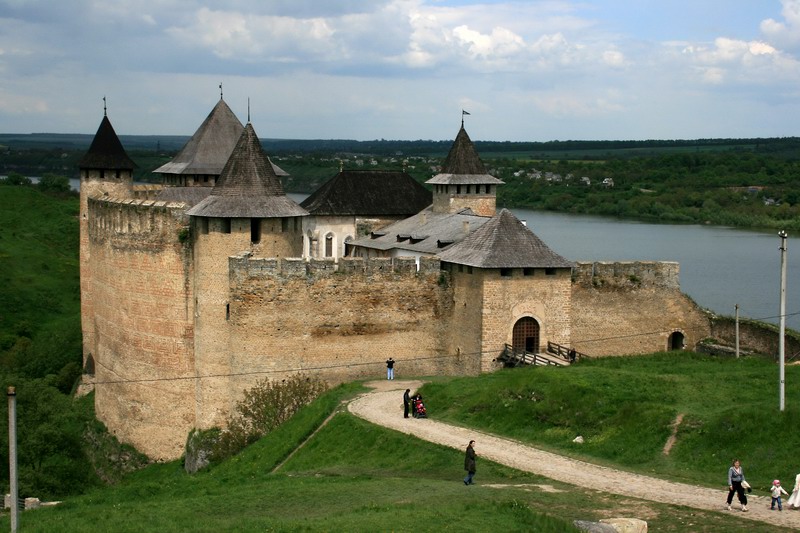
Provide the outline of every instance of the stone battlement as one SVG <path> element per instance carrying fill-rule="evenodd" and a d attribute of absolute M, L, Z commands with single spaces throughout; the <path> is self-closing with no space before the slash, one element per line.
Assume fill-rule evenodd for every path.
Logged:
<path fill-rule="evenodd" d="M 610 288 L 639 288 L 654 287 L 680 290 L 679 273 L 679 263 L 663 261 L 633 261 L 631 262 L 576 262 L 573 271 L 573 279 L 576 284 L 597 288 L 605 287 Z"/>
<path fill-rule="evenodd" d="M 147 238 L 150 245 L 178 242 L 184 235 L 188 235 L 189 218 L 186 214 L 186 204 L 182 203 L 114 197 L 89 198 L 89 205 L 92 216 L 89 222 L 89 236 L 94 240 L 104 240 L 108 238 L 119 238 L 126 235 L 141 238 Z"/>
<path fill-rule="evenodd" d="M 365 275 L 369 276 L 388 275 L 422 276 L 440 273 L 440 261 L 438 257 L 420 257 L 418 266 L 415 257 L 377 258 L 339 258 L 338 262 L 331 258 L 326 259 L 282 258 L 253 258 L 249 252 L 245 252 L 229 258 L 229 273 L 231 282 L 238 283 L 247 279 L 270 278 L 279 279 L 304 277 L 309 278 L 322 278 L 334 275 Z"/>

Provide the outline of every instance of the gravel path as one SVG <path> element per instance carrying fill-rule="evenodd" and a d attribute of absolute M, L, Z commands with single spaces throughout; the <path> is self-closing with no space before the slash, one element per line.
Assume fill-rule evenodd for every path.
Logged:
<path fill-rule="evenodd" d="M 462 450 L 470 440 L 476 440 L 477 457 L 573 485 L 624 496 L 724 513 L 734 513 L 742 519 L 754 520 L 790 528 L 800 529 L 800 511 L 788 510 L 785 504 L 783 512 L 769 511 L 770 497 L 748 495 L 748 512 L 726 511 L 724 506 L 727 491 L 722 487 L 718 490 L 663 480 L 596 465 L 547 452 L 506 439 L 428 419 L 402 418 L 402 392 L 407 388 L 415 391 L 423 385 L 421 381 L 382 380 L 366 384 L 375 390 L 353 400 L 348 407 L 351 413 L 372 423 L 408 434 L 435 443 Z M 739 507 L 734 496 L 734 510 Z"/>

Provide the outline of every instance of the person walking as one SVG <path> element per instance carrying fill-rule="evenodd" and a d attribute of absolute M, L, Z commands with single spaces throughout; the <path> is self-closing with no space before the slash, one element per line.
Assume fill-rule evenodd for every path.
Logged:
<path fill-rule="evenodd" d="M 787 501 L 787 505 L 792 509 L 796 509 L 800 508 L 800 474 L 797 474 L 794 487 L 791 495 Z"/>
<path fill-rule="evenodd" d="M 410 396 L 410 389 L 406 389 L 403 396 L 404 408 L 404 418 L 409 418 L 409 414 L 411 401 Z"/>
<path fill-rule="evenodd" d="M 727 498 L 727 510 L 731 510 L 731 505 L 734 493 L 736 493 L 741 506 L 741 512 L 747 512 L 747 499 L 743 483 L 746 483 L 742 468 L 739 460 L 735 459 L 728 471 L 728 484 L 729 492 Z"/>
<path fill-rule="evenodd" d="M 782 511 L 782 507 L 781 494 L 788 496 L 789 494 L 780 486 L 780 481 L 776 479 L 773 481 L 771 491 L 771 510 L 774 510 L 777 502 L 778 511 Z"/>
<path fill-rule="evenodd" d="M 469 485 L 474 484 L 473 480 L 476 470 L 476 454 L 474 448 L 475 441 L 471 440 L 468 445 L 466 449 L 465 457 L 464 468 L 468 473 L 464 480 L 464 485 Z"/>
<path fill-rule="evenodd" d="M 395 361 L 390 357 L 386 362 L 387 368 L 387 380 L 393 380 L 394 378 L 394 371 L 393 369 Z"/>

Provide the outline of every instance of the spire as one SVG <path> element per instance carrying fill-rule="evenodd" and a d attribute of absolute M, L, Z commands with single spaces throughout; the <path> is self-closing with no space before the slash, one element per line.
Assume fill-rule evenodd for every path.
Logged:
<path fill-rule="evenodd" d="M 295 202 L 286 196 L 282 185 L 262 147 L 251 123 L 247 123 L 216 184 L 207 198 L 188 211 L 189 215 L 196 216 L 234 218 L 260 218 L 301 216 L 309 214 Z"/>
<path fill-rule="evenodd" d="M 486 174 L 486 169 L 480 158 L 474 145 L 467 133 L 463 125 L 463 110 L 462 112 L 462 125 L 443 165 L 442 173 L 455 174 Z"/>
<path fill-rule="evenodd" d="M 128 156 L 106 114 L 104 105 L 104 115 L 100 125 L 87 152 L 81 159 L 78 164 L 79 168 L 84 169 L 119 169 L 132 170 L 137 167 L 133 160 Z"/>

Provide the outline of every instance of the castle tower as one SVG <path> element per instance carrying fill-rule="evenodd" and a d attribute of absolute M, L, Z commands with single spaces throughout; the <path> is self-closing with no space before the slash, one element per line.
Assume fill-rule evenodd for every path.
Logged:
<path fill-rule="evenodd" d="M 254 257 L 300 257 L 302 253 L 302 217 L 309 213 L 286 195 L 278 177 L 263 150 L 252 125 L 247 123 L 215 186 L 204 200 L 188 210 L 192 223 L 194 265 L 195 325 L 195 368 L 198 375 L 228 376 L 231 372 L 231 361 L 223 355 L 231 353 L 230 321 L 235 319 L 235 302 L 230 302 L 229 257 L 245 252 Z M 252 375 L 237 383 L 233 377 L 198 380 L 196 394 L 198 410 L 196 418 L 199 428 L 224 424 L 224 417 L 231 409 L 238 392 L 253 384 Z"/>
<path fill-rule="evenodd" d="M 477 370 L 484 372 L 492 369 L 493 361 L 507 343 L 516 349 L 532 352 L 544 351 L 548 341 L 566 345 L 570 344 L 571 318 L 571 279 L 572 263 L 554 252 L 507 209 L 503 210 L 462 240 L 439 254 L 443 269 L 450 272 L 453 280 L 456 316 L 454 321 L 462 326 L 453 332 L 453 347 L 462 353 L 480 354 L 480 359 L 473 362 Z"/>
<path fill-rule="evenodd" d="M 89 198 L 99 198 L 108 197 L 127 198 L 131 196 L 132 186 L 132 173 L 136 165 L 126 153 L 105 111 L 104 116 L 87 153 L 82 157 L 78 164 L 80 175 L 80 210 L 79 208 L 81 312 L 83 340 L 83 367 L 93 374 L 94 361 L 93 355 L 96 351 L 91 292 L 91 253 L 89 243 Z"/>
<path fill-rule="evenodd" d="M 172 160 L 152 172 L 161 174 L 165 187 L 213 187 L 225 166 L 242 134 L 244 127 L 225 101 L 221 98 L 187 143 Z M 278 176 L 287 176 L 287 173 L 275 165 L 271 165 Z"/>
<path fill-rule="evenodd" d="M 433 213 L 456 213 L 469 207 L 475 214 L 482 216 L 493 216 L 496 211 L 496 187 L 504 182 L 488 174 L 471 140 L 466 132 L 463 123 L 443 165 L 442 172 L 425 183 L 433 185 Z"/>

